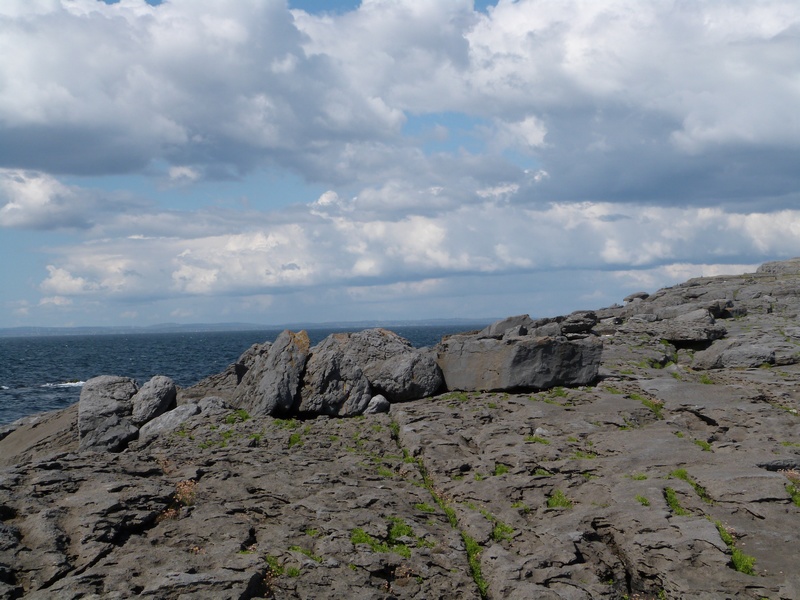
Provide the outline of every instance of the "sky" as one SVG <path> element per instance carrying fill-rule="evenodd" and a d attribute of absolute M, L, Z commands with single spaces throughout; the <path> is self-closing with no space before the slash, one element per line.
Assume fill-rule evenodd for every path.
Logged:
<path fill-rule="evenodd" d="M 0 22 L 0 327 L 244 322 L 271 325 L 280 323 L 556 315 L 613 305 L 633 291 L 652 291 L 697 276 L 750 272 L 763 262 L 800 256 L 800 2 L 793 0 L 210 0 L 1 0 Z"/>

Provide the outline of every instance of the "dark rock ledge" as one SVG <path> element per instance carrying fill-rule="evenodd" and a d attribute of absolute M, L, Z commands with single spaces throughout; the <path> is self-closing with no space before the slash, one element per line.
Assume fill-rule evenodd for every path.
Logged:
<path fill-rule="evenodd" d="M 696 279 L 653 293 L 630 294 L 623 305 L 548 319 L 510 317 L 479 332 L 446 338 L 434 348 L 417 350 L 393 332 L 378 329 L 331 336 L 313 348 L 304 333 L 284 332 L 274 343 L 254 346 L 226 371 L 181 391 L 165 376 L 139 387 L 127 377 L 107 376 L 87 382 L 77 407 L 27 418 L 0 431 L 0 598 L 537 598 L 550 599 L 637 598 L 747 598 L 794 599 L 800 597 L 800 317 L 800 259 L 764 265 L 754 274 Z"/>

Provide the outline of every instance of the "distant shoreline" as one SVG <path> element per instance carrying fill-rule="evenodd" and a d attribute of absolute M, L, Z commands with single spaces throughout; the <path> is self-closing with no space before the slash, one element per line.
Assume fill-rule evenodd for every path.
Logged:
<path fill-rule="evenodd" d="M 352 321 L 309 323 L 267 324 L 248 323 L 180 324 L 170 323 L 147 326 L 88 326 L 66 327 L 43 327 L 31 326 L 8 328 L 0 328 L 0 338 L 23 337 L 45 337 L 87 335 L 151 334 L 156 333 L 199 333 L 241 331 L 273 331 L 309 329 L 362 329 L 378 327 L 390 329 L 394 327 L 461 326 L 467 327 L 474 326 L 482 327 L 489 323 L 496 321 L 496 316 L 472 319 L 444 319 Z"/>

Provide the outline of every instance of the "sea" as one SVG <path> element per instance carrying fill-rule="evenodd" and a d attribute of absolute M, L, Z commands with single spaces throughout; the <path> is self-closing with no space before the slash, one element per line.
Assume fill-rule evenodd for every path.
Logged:
<path fill-rule="evenodd" d="M 134 378 L 140 386 L 156 375 L 165 375 L 173 379 L 179 387 L 189 387 L 207 376 L 221 372 L 254 343 L 273 342 L 282 330 L 264 330 L 220 332 L 142 333 L 16 337 L 0 337 L 0 426 L 35 413 L 65 408 L 78 401 L 82 387 L 87 380 L 100 375 L 118 375 Z M 401 326 L 390 328 L 416 347 L 432 346 L 439 342 L 444 335 L 470 330 L 472 326 L 439 325 L 435 326 Z M 321 329 L 307 328 L 312 346 L 334 332 L 355 331 L 351 329 Z"/>

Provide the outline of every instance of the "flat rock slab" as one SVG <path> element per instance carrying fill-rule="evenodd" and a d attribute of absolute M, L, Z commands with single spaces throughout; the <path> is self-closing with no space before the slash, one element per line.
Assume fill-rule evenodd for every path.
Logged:
<path fill-rule="evenodd" d="M 603 344 L 596 338 L 569 341 L 563 338 L 521 336 L 501 339 L 463 335 L 446 338 L 437 347 L 438 362 L 448 390 L 494 390 L 542 389 L 567 385 L 582 385 L 593 382 L 599 370 Z"/>

